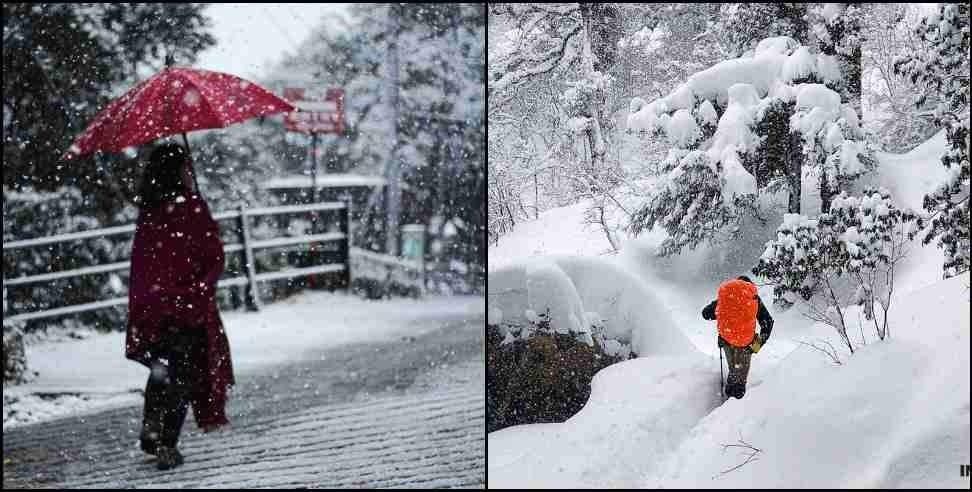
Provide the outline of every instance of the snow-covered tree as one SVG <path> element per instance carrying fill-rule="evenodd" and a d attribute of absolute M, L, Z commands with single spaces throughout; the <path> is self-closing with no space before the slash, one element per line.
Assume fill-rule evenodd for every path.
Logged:
<path fill-rule="evenodd" d="M 834 90 L 842 83 L 842 73 L 834 57 L 822 53 L 812 54 L 809 49 L 788 36 L 763 39 L 748 55 L 721 62 L 695 74 L 668 95 L 645 105 L 641 99 L 633 100 L 627 129 L 653 135 L 666 134 L 677 148 L 688 149 L 695 145 L 705 153 L 711 176 L 692 171 L 699 179 L 687 181 L 679 177 L 689 169 L 698 169 L 699 155 L 682 153 L 683 163 L 663 169 L 669 176 L 654 193 L 688 195 L 677 208 L 668 200 L 651 199 L 637 211 L 629 227 L 636 234 L 659 224 L 670 234 L 663 248 L 665 252 L 678 252 L 684 246 L 694 247 L 703 239 L 714 239 L 716 231 L 738 220 L 747 204 L 755 204 L 757 192 L 787 187 L 790 195 L 790 213 L 800 212 L 799 198 L 804 170 L 814 171 L 819 177 L 823 211 L 828 210 L 830 197 L 848 182 L 865 172 L 873 164 L 864 145 L 856 113 Z M 681 217 L 695 217 L 709 221 L 682 221 Z M 705 130 L 714 123 L 714 130 L 710 138 Z M 700 143 L 697 134 L 706 138 Z"/>
<path fill-rule="evenodd" d="M 861 304 L 867 319 L 873 321 L 877 336 L 883 340 L 888 334 L 887 314 L 892 297 L 896 264 L 907 254 L 906 243 L 920 221 L 913 212 L 894 206 L 888 190 L 867 188 L 859 198 L 843 192 L 835 198 L 830 211 L 812 219 L 804 215 L 786 214 L 774 240 L 769 240 L 753 272 L 774 284 L 774 301 L 782 308 L 790 307 L 800 298 L 807 302 L 809 318 L 833 326 L 852 353 L 854 348 L 847 333 L 846 305 Z M 881 308 L 880 318 L 875 310 L 876 305 Z"/>
<path fill-rule="evenodd" d="M 939 128 L 934 124 L 933 113 L 938 103 L 938 96 L 922 85 L 914 84 L 905 75 L 894 72 L 894 60 L 919 50 L 922 41 L 913 30 L 923 5 L 888 4 L 868 4 L 864 10 L 865 18 L 862 24 L 862 125 L 869 141 L 873 142 L 885 151 L 899 153 L 907 152 L 936 133 Z M 916 107 L 914 103 L 919 98 L 924 99 L 924 104 Z"/>
<path fill-rule="evenodd" d="M 488 89 L 490 98 L 496 97 L 500 102 L 494 106 L 500 106 L 510 98 L 516 87 L 527 83 L 539 76 L 557 74 L 566 75 L 568 84 L 561 96 L 566 118 L 572 120 L 571 127 L 585 135 L 590 151 L 590 167 L 596 169 L 602 167 L 607 149 L 606 131 L 612 124 L 604 109 L 605 93 L 612 79 L 606 72 L 616 61 L 619 15 L 613 4 L 593 3 L 570 4 L 491 4 L 492 13 L 506 17 L 518 27 L 510 33 L 515 40 L 509 48 L 496 52 L 489 69 Z"/>
<path fill-rule="evenodd" d="M 52 192 L 38 191 L 25 187 L 18 191 L 3 187 L 3 238 L 5 242 L 21 239 L 39 237 L 54 233 L 64 233 L 95 229 L 102 226 L 102 221 L 93 216 L 91 204 L 84 193 L 76 187 L 64 186 Z M 6 250 L 3 256 L 3 270 L 11 276 L 29 276 L 123 261 L 127 260 L 130 250 L 131 233 Z M 121 278 L 127 276 L 128 270 L 58 279 L 48 282 L 6 286 L 7 313 L 13 314 L 47 309 L 123 296 L 127 293 Z M 106 329 L 124 327 L 125 309 L 104 309 L 75 314 L 82 322 Z M 51 318 L 27 320 L 23 325 L 27 332 L 51 323 Z M 134 218 L 134 208 L 124 208 L 125 216 L 117 218 L 117 222 L 131 222 Z"/>
<path fill-rule="evenodd" d="M 65 166 L 61 158 L 74 137 L 79 134 L 109 99 L 130 88 L 135 79 L 147 77 L 162 68 L 166 54 L 172 54 L 178 63 L 190 65 L 199 53 L 216 42 L 207 30 L 211 20 L 204 15 L 205 5 L 186 3 L 129 4 L 113 3 L 85 4 L 54 3 L 50 4 L 4 3 L 3 72 L 8 75 L 3 78 L 3 119 L 4 185 L 12 189 L 55 190 L 65 185 L 77 187 L 88 197 L 98 219 L 107 224 L 127 202 L 123 189 L 131 183 L 119 183 L 117 171 L 133 166 L 131 160 L 117 154 L 107 158 L 90 156 Z"/>
<path fill-rule="evenodd" d="M 809 42 L 809 29 L 807 21 L 808 4 L 800 3 L 727 3 L 722 4 L 712 30 L 726 48 L 730 57 L 737 57 L 754 48 L 761 40 L 771 37 L 786 36 L 803 43 Z"/>
<path fill-rule="evenodd" d="M 948 146 L 941 161 L 948 171 L 947 180 L 924 199 L 924 209 L 931 213 L 931 227 L 924 239 L 925 244 L 935 240 L 945 251 L 944 276 L 949 277 L 969 270 L 972 260 L 970 250 L 970 196 L 969 71 L 969 4 L 943 4 L 933 13 L 924 19 L 914 28 L 925 44 L 922 48 L 895 63 L 895 70 L 908 76 L 912 82 L 924 86 L 938 94 L 940 101 L 935 110 L 936 123 L 945 129 Z"/>
<path fill-rule="evenodd" d="M 858 116 L 861 114 L 861 48 L 862 38 L 861 33 L 864 14 L 864 8 L 859 5 L 835 3 L 825 3 L 810 8 L 807 17 L 820 54 L 829 56 L 838 63 L 842 76 L 836 83 L 835 89 L 841 94 L 843 100 L 851 104 Z"/>

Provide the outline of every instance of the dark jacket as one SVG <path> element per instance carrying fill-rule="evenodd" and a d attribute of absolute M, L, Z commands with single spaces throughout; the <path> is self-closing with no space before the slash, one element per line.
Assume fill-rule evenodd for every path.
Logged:
<path fill-rule="evenodd" d="M 761 299 L 757 296 L 758 303 L 757 320 L 761 328 L 760 333 L 761 343 L 765 344 L 770 336 L 774 322 L 773 318 L 765 307 Z M 714 300 L 702 310 L 702 317 L 707 320 L 716 320 L 716 310 L 717 300 Z"/>

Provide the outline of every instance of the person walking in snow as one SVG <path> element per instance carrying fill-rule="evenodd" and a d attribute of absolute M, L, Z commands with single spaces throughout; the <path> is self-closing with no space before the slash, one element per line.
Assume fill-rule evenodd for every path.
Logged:
<path fill-rule="evenodd" d="M 132 246 L 126 346 L 126 357 L 147 366 L 151 371 L 146 385 L 143 422 L 140 438 L 141 449 L 158 457 L 157 468 L 162 470 L 181 465 L 184 459 L 176 447 L 190 403 L 197 425 L 206 432 L 227 424 L 225 409 L 229 388 L 234 382 L 229 346 L 215 299 L 216 284 L 224 266 L 224 252 L 217 225 L 206 203 L 196 192 L 187 149 L 177 144 L 162 144 L 153 151 L 141 182 L 137 200 L 140 210 Z"/>
<path fill-rule="evenodd" d="M 725 385 L 725 395 L 729 397 L 742 398 L 745 393 L 748 374 L 752 354 L 757 353 L 770 337 L 774 321 L 758 295 L 756 287 L 748 277 L 742 276 L 722 283 L 719 287 L 717 299 L 708 304 L 702 311 L 703 318 L 707 320 L 716 320 L 718 329 L 718 347 L 725 352 L 729 372 Z M 758 320 L 761 328 L 759 335 L 755 334 L 755 325 Z"/>

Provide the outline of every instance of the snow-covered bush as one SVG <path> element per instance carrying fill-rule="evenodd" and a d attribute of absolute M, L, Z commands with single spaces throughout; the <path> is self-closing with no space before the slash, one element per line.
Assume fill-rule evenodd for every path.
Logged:
<path fill-rule="evenodd" d="M 941 101 L 935 111 L 936 123 L 945 129 L 949 146 L 941 161 L 948 170 L 948 177 L 935 192 L 925 197 L 923 208 L 932 214 L 930 231 L 923 238 L 925 245 L 934 240 L 945 250 L 946 258 L 943 268 L 945 277 L 953 276 L 969 270 L 972 263 L 970 236 L 970 192 L 969 73 L 970 25 L 969 4 L 943 4 L 931 15 L 923 19 L 915 28 L 917 35 L 925 42 L 921 49 L 895 62 L 895 72 L 908 76 L 913 82 L 937 93 Z M 919 100 L 916 104 L 920 105 L 925 101 Z"/>
<path fill-rule="evenodd" d="M 94 229 L 103 225 L 91 214 L 92 208 L 83 193 L 77 188 L 66 186 L 55 192 L 39 192 L 26 188 L 20 192 L 3 188 L 3 236 L 5 242 Z M 127 233 L 3 251 L 3 269 L 7 277 L 28 276 L 123 261 L 129 257 L 132 234 Z M 120 279 L 128 275 L 127 269 L 115 272 L 86 275 L 64 279 L 7 287 L 6 313 L 13 314 L 28 311 L 35 311 L 123 296 L 128 293 Z M 125 309 L 109 308 L 75 314 L 82 322 L 106 329 L 124 329 Z M 24 329 L 28 332 L 50 323 L 53 318 L 27 321 Z"/>
<path fill-rule="evenodd" d="M 774 300 L 782 309 L 791 306 L 800 298 L 809 303 L 807 317 L 834 327 L 850 350 L 854 350 L 848 335 L 844 309 L 849 304 L 861 304 L 868 320 L 872 320 L 878 337 L 884 340 L 888 331 L 886 314 L 890 306 L 895 266 L 907 253 L 905 245 L 921 221 L 914 213 L 895 207 L 887 190 L 868 188 L 860 197 L 850 196 L 843 192 L 835 198 L 830 212 L 813 219 L 798 214 L 786 214 L 774 240 L 769 241 L 753 272 L 774 283 Z M 857 289 L 852 296 L 847 295 L 847 285 Z M 875 312 L 875 306 L 882 308 L 880 313 Z"/>
<path fill-rule="evenodd" d="M 3 324 L 2 345 L 3 371 L 3 383 L 11 382 L 16 383 L 22 381 L 26 368 L 26 357 L 24 349 L 23 334 L 23 322 L 18 323 L 8 322 L 5 320 Z"/>

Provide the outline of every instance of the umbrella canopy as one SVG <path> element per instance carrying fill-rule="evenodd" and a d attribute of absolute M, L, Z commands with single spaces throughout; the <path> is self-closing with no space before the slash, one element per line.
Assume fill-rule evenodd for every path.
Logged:
<path fill-rule="evenodd" d="M 198 69 L 168 67 L 156 75 L 140 83 L 105 107 L 76 139 L 65 155 L 67 159 L 80 157 L 97 151 L 120 152 L 127 147 L 139 145 L 163 137 L 201 129 L 222 128 L 257 116 L 297 110 L 293 105 L 256 84 L 229 74 Z"/>

